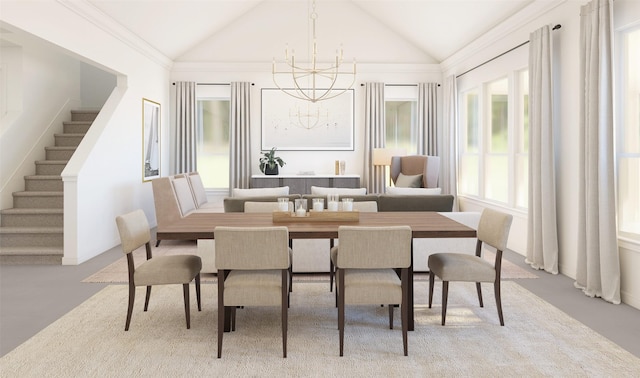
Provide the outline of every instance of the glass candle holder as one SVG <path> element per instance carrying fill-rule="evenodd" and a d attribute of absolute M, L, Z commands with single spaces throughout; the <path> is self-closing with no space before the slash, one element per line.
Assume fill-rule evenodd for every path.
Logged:
<path fill-rule="evenodd" d="M 342 210 L 345 211 L 353 211 L 353 198 L 343 198 L 342 201 Z"/>
<path fill-rule="evenodd" d="M 288 212 L 289 210 L 289 198 L 278 198 L 278 210 L 282 212 Z"/>
<path fill-rule="evenodd" d="M 306 216 L 307 206 L 307 200 L 305 199 L 295 199 L 295 215 L 298 216 Z"/>
<path fill-rule="evenodd" d="M 324 209 L 324 198 L 314 198 L 312 207 L 313 211 L 323 211 Z"/>
<path fill-rule="evenodd" d="M 339 196 L 336 194 L 331 194 L 327 195 L 327 210 L 330 211 L 338 211 L 338 206 Z"/>

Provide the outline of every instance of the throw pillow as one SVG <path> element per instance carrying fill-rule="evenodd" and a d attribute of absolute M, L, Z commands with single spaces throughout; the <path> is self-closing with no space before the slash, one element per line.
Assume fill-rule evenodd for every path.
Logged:
<path fill-rule="evenodd" d="M 393 195 L 441 195 L 441 188 L 414 188 L 392 187 L 386 187 L 386 194 Z"/>
<path fill-rule="evenodd" d="M 270 196 L 285 196 L 289 195 L 289 186 L 283 186 L 285 187 L 267 188 L 260 188 L 244 189 L 234 188 L 232 191 L 232 197 L 247 197 Z"/>
<path fill-rule="evenodd" d="M 311 195 L 320 195 L 325 196 L 329 194 L 336 194 L 340 196 L 349 195 L 366 195 L 366 188 L 331 188 L 323 187 L 311 186 Z"/>
<path fill-rule="evenodd" d="M 395 182 L 395 187 L 414 188 L 418 188 L 422 187 L 422 174 L 416 175 L 405 175 L 400 172 Z"/>

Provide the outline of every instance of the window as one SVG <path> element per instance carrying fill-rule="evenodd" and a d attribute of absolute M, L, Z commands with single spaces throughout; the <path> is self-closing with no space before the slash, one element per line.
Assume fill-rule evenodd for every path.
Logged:
<path fill-rule="evenodd" d="M 460 131 L 459 190 L 461 194 L 504 204 L 516 208 L 527 208 L 528 201 L 528 70 L 512 71 L 506 76 L 482 84 L 460 93 Z"/>
<path fill-rule="evenodd" d="M 230 123 L 229 119 L 230 107 L 229 88 L 199 87 L 197 91 L 197 111 L 198 133 L 197 160 L 198 170 L 206 189 L 229 189 L 229 164 L 230 144 L 229 129 Z"/>
<path fill-rule="evenodd" d="M 417 118 L 417 86 L 389 86 L 385 88 L 385 147 L 390 148 L 400 148 L 405 149 L 408 155 L 417 154 L 418 139 Z"/>
<path fill-rule="evenodd" d="M 640 73 L 638 69 L 640 65 L 640 27 L 621 34 L 621 75 L 620 79 L 622 99 L 620 103 L 618 143 L 618 198 L 619 230 L 621 235 L 640 240 Z"/>

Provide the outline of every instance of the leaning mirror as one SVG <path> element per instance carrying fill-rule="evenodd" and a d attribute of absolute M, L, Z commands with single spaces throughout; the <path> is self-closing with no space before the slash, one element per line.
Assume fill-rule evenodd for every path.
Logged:
<path fill-rule="evenodd" d="M 143 143 L 142 150 L 143 154 L 142 159 L 143 181 L 147 181 L 160 176 L 160 104 L 143 98 Z"/>

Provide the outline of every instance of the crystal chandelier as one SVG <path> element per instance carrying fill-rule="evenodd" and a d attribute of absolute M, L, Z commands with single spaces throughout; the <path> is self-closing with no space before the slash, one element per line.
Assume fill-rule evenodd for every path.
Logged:
<path fill-rule="evenodd" d="M 295 50 L 289 51 L 288 44 L 285 50 L 284 69 L 278 69 L 275 57 L 272 66 L 273 83 L 283 92 L 293 97 L 314 103 L 336 97 L 350 89 L 355 82 L 356 64 L 354 58 L 352 70 L 344 70 L 341 66 L 343 62 L 343 54 L 342 47 L 336 52 L 335 62 L 322 64 L 317 62 L 316 20 L 318 16 L 315 10 L 315 0 L 314 0 L 309 17 L 312 23 L 311 59 L 310 66 L 306 68 L 296 64 Z"/>

